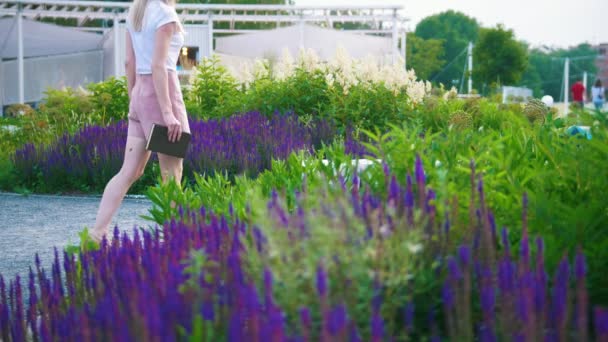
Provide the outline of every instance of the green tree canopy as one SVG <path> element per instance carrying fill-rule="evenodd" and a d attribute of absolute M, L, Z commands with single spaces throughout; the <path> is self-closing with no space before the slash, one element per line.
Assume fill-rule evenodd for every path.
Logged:
<path fill-rule="evenodd" d="M 407 67 L 414 69 L 418 78 L 427 80 L 435 73 L 439 71 L 441 67 L 445 62 L 442 58 L 444 54 L 443 43 L 440 39 L 424 39 L 417 37 L 415 33 L 407 33 L 407 43 L 406 47 L 407 51 Z"/>
<path fill-rule="evenodd" d="M 513 31 L 505 29 L 503 26 L 499 25 L 495 28 L 481 28 L 478 40 L 473 52 L 475 62 L 473 67 L 474 79 L 479 87 L 480 83 L 483 90 L 485 85 L 515 85 L 521 78 L 528 65 L 528 55 L 525 45 L 515 39 Z"/>
<path fill-rule="evenodd" d="M 563 94 L 562 85 L 563 87 L 564 69 L 565 57 L 570 57 L 570 82 L 571 84 L 578 79 L 582 79 L 584 72 L 588 72 L 588 81 L 587 88 L 590 88 L 591 84 L 595 79 L 597 68 L 595 62 L 597 54 L 597 50 L 587 43 L 566 49 L 541 49 L 539 48 L 529 49 L 529 66 L 523 76 L 519 85 L 533 89 L 536 97 L 540 97 L 544 95 L 550 95 L 559 100 Z"/>
<path fill-rule="evenodd" d="M 476 42 L 480 26 L 476 20 L 460 12 L 450 10 L 442 13 L 424 18 L 416 27 L 415 33 L 417 37 L 424 39 L 438 39 L 443 41 L 444 55 L 446 63 L 454 62 L 448 68 L 439 74 L 435 72 L 430 77 L 433 81 L 443 83 L 447 86 L 452 86 L 452 80 L 460 80 L 462 76 L 463 68 L 466 58 L 466 54 L 461 54 L 470 41 Z M 439 67 L 445 67 L 444 63 Z M 453 60 L 458 57 L 458 61 Z"/>

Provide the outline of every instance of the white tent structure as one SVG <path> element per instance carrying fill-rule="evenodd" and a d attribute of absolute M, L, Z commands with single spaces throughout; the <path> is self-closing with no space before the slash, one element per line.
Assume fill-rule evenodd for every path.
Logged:
<path fill-rule="evenodd" d="M 88 83 L 101 81 L 103 76 L 103 64 L 102 35 L 84 32 L 74 29 L 39 22 L 16 17 L 0 18 L 0 112 L 3 106 L 25 102 L 36 102 L 42 99 L 47 88 L 77 87 Z M 20 68 L 22 70 L 23 94 L 20 90 Z M 23 66 L 19 62 L 20 48 L 22 53 Z M 19 18 L 21 22 L 21 30 L 19 30 Z M 18 44 L 21 36 L 22 45 Z"/>
<path fill-rule="evenodd" d="M 348 52 L 351 57 L 360 59 L 370 56 L 381 62 L 388 61 L 400 53 L 395 46 L 392 38 L 366 35 L 326 28 L 302 23 L 287 27 L 237 35 L 228 37 L 216 38 L 215 53 L 243 58 L 254 59 L 269 58 L 267 59 L 279 58 L 286 47 L 292 56 L 297 56 L 301 48 L 314 50 L 321 60 L 328 60 L 334 57 L 338 46 L 342 46 Z"/>

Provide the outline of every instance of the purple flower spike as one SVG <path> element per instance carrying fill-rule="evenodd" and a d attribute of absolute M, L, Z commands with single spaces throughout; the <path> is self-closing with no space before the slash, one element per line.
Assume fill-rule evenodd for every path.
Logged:
<path fill-rule="evenodd" d="M 312 322 L 310 311 L 307 307 L 302 307 L 304 308 L 300 308 L 300 319 L 303 325 L 303 326 L 311 328 Z"/>
<path fill-rule="evenodd" d="M 577 280 L 581 280 L 585 278 L 586 272 L 586 264 L 585 257 L 583 253 L 581 248 L 579 248 L 575 259 L 575 275 Z"/>
<path fill-rule="evenodd" d="M 379 313 L 374 313 L 372 314 L 371 325 L 371 341 L 374 342 L 380 342 L 384 340 L 384 323 L 382 318 Z"/>
<path fill-rule="evenodd" d="M 326 272 L 321 264 L 319 264 L 317 268 L 316 283 L 318 292 L 321 297 L 325 297 L 327 294 L 327 276 Z"/>
<path fill-rule="evenodd" d="M 412 332 L 414 325 L 414 320 L 415 306 L 413 302 L 410 301 L 406 304 L 405 309 L 405 315 L 404 313 L 405 321 L 405 327 L 407 328 L 408 332 Z"/>
<path fill-rule="evenodd" d="M 461 264 L 462 264 L 463 268 L 469 267 L 471 264 L 471 248 L 467 245 L 461 245 L 458 250 L 459 258 Z"/>
<path fill-rule="evenodd" d="M 449 281 L 446 281 L 442 289 L 442 298 L 444 306 L 447 310 L 451 310 L 454 306 L 454 294 Z"/>
<path fill-rule="evenodd" d="M 347 314 L 346 307 L 342 304 L 336 307 L 331 311 L 329 320 L 328 325 L 328 329 L 331 335 L 336 336 L 341 334 L 345 331 L 347 322 Z"/>
<path fill-rule="evenodd" d="M 406 180 L 406 189 L 405 200 L 405 204 L 407 208 L 411 208 L 414 206 L 413 185 L 412 178 L 410 174 L 408 173 Z"/>
<path fill-rule="evenodd" d="M 416 157 L 415 166 L 415 170 L 416 182 L 419 184 L 425 184 L 425 175 L 422 161 L 420 157 L 417 153 Z"/>
<path fill-rule="evenodd" d="M 608 309 L 599 307 L 594 308 L 594 321 L 596 336 L 598 342 L 603 342 L 608 341 Z"/>
<path fill-rule="evenodd" d="M 448 257 L 448 262 L 447 260 L 448 266 L 448 276 L 450 281 L 454 282 L 458 281 L 462 278 L 462 274 L 457 262 L 453 257 Z"/>

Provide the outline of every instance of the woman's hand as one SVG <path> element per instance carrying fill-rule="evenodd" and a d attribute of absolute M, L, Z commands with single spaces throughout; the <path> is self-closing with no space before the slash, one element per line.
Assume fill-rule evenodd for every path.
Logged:
<path fill-rule="evenodd" d="M 163 113 L 163 119 L 165 124 L 168 128 L 168 137 L 170 142 L 176 142 L 180 140 L 182 133 L 182 129 L 180 121 L 176 119 L 172 112 Z"/>

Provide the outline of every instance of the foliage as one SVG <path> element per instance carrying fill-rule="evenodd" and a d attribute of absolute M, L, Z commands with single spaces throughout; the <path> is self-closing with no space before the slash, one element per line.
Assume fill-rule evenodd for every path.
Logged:
<path fill-rule="evenodd" d="M 551 95 L 555 100 L 563 98 L 563 86 L 565 57 L 571 58 L 570 63 L 570 84 L 583 79 L 583 73 L 587 72 L 589 76 L 589 83 L 586 87 L 589 89 L 598 72 L 596 63 L 595 63 L 598 52 L 594 47 L 586 43 L 584 43 L 574 47 L 557 49 L 557 48 L 540 48 L 529 49 L 529 65 L 527 69 L 524 73 L 520 84 L 528 87 L 534 90 L 534 96 L 539 97 L 546 95 Z"/>
<path fill-rule="evenodd" d="M 306 125 L 299 122 L 296 116 L 288 114 L 284 115 L 277 113 L 269 117 L 264 116 L 257 112 L 253 112 L 227 119 L 203 121 L 195 120 L 190 121 L 192 136 L 187 157 L 184 161 L 184 174 L 187 179 L 194 180 L 197 173 L 212 175 L 225 172 L 231 179 L 237 174 L 245 174 L 255 177 L 258 173 L 271 167 L 272 160 L 287 158 L 291 152 L 303 149 L 311 152 L 332 141 L 336 133 L 332 126 L 321 120 L 310 122 Z M 109 180 L 119 171 L 123 161 L 127 130 L 127 122 L 120 121 L 105 127 L 88 126 L 73 135 L 65 134 L 48 146 L 28 144 L 16 151 L 12 157 L 13 167 L 9 168 L 6 175 L 6 179 L 19 179 L 16 184 L 4 180 L 3 185 L 12 187 L 16 185 L 40 192 L 101 192 Z M 142 179 L 133 186 L 130 192 L 141 192 L 155 181 L 158 171 L 149 164 L 146 168 Z"/>
<path fill-rule="evenodd" d="M 344 131 L 348 126 L 353 127 L 371 129 L 375 127 L 385 128 L 387 123 L 397 121 L 399 112 L 407 111 L 420 105 L 431 88 L 430 83 L 417 81 L 414 71 L 405 71 L 401 63 L 381 66 L 374 60 L 357 60 L 350 57 L 344 49 L 339 48 L 334 59 L 327 63 L 322 63 L 313 51 L 302 51 L 295 62 L 287 51 L 281 59 L 272 64 L 265 60 L 256 60 L 253 66 L 245 64 L 237 82 L 219 63 L 217 59 L 207 60 L 201 65 L 193 81 L 193 87 L 189 94 L 188 108 L 196 117 L 226 117 L 238 112 L 258 110 L 267 115 L 275 111 L 293 111 L 305 121 L 312 119 L 325 118 L 337 124 L 340 131 Z"/>
<path fill-rule="evenodd" d="M 529 222 L 531 232 L 541 235 L 553 247 L 545 253 L 549 265 L 557 265 L 565 250 L 573 253 L 577 245 L 581 245 L 589 257 L 589 267 L 593 272 L 590 279 L 592 300 L 605 303 L 608 278 L 596 271 L 606 268 L 608 257 L 605 240 L 599 238 L 608 224 L 605 199 L 601 192 L 608 187 L 608 181 L 603 177 L 597 177 L 597 171 L 608 168 L 605 156 L 608 152 L 606 126 L 592 126 L 592 140 L 569 137 L 552 117 L 548 117 L 544 125 L 537 124 L 530 126 L 527 119 L 520 114 L 516 116 L 503 111 L 485 113 L 471 129 L 427 131 L 413 129 L 406 125 L 384 134 L 369 134 L 372 144 L 367 144 L 368 150 L 373 156 L 382 156 L 401 180 L 405 178 L 408 167 L 414 163 L 412 153 L 425 154 L 428 169 L 435 169 L 436 173 L 429 173 L 429 182 L 437 191 L 439 201 L 438 210 L 443 213 L 444 204 L 454 200 L 446 194 L 457 197 L 460 204 L 460 217 L 452 223 L 456 227 L 471 220 L 467 215 L 466 207 L 471 197 L 468 187 L 467 172 L 467 160 L 475 160 L 488 188 L 487 196 L 488 204 L 494 211 L 497 221 L 509 227 L 521 226 L 521 217 L 515 212 L 519 202 L 518 193 L 527 192 L 531 202 Z M 490 115 L 502 115 L 499 126 L 491 128 Z M 372 186 L 377 191 L 382 191 L 382 187 Z"/>
<path fill-rule="evenodd" d="M 445 63 L 443 59 L 445 52 L 443 48 L 443 41 L 435 38 L 427 39 L 420 38 L 415 33 L 411 32 L 407 34 L 407 43 L 406 47 L 407 51 L 407 66 L 415 71 L 419 78 L 427 80 L 438 72 Z"/>
<path fill-rule="evenodd" d="M 122 120 L 126 119 L 129 109 L 129 101 L 126 78 L 124 77 L 119 78 L 111 77 L 103 82 L 89 84 L 87 87 L 90 92 L 89 96 L 94 104 L 93 111 L 99 117 L 97 123 L 104 123 L 114 121 Z"/>
<path fill-rule="evenodd" d="M 417 24 L 415 32 L 416 36 L 426 40 L 431 39 L 438 39 L 443 41 L 445 54 L 445 60 L 449 63 L 462 54 L 468 43 L 477 41 L 478 33 L 480 26 L 476 20 L 462 13 L 451 10 L 439 14 L 431 16 L 425 18 Z M 440 74 L 436 73 L 432 75 L 431 80 L 441 83 L 449 87 L 455 84 L 452 81 L 461 79 L 462 71 L 462 66 L 465 60 L 463 56 L 460 63 L 455 63 L 446 70 Z M 444 67 L 442 63 L 439 67 Z"/>
<path fill-rule="evenodd" d="M 230 115 L 237 111 L 236 104 L 240 98 L 240 94 L 237 88 L 238 83 L 228 72 L 226 68 L 221 65 L 218 57 L 215 56 L 211 59 L 204 59 L 196 69 L 196 73 L 193 77 L 191 90 L 188 93 L 188 97 L 186 104 L 189 113 L 193 113 L 202 118 L 209 118 L 226 117 L 225 113 L 230 113 Z"/>
<path fill-rule="evenodd" d="M 535 268 L 531 259 L 525 220 L 522 229 L 522 246 L 519 264 L 513 261 L 505 229 L 501 244 L 485 199 L 485 185 L 471 168 L 472 191 L 480 201 L 471 203 L 470 212 L 479 212 L 479 220 L 470 221 L 471 242 L 458 247 L 457 257 L 445 257 L 450 245 L 456 242 L 448 220 L 440 220 L 436 210 L 435 191 L 427 187 L 423 161 L 416 157 L 413 173 L 404 186 L 399 184 L 389 168 L 384 167 L 379 178 L 386 188 L 386 195 L 376 195 L 360 187 L 356 176 L 351 182 L 323 183 L 319 187 L 305 188 L 297 195 L 295 211 L 287 212 L 283 196 L 274 194 L 267 203 L 264 197 L 254 196 L 248 222 L 230 215 L 220 216 L 203 209 L 182 211 L 159 230 L 134 232 L 132 238 L 116 229 L 110 245 L 105 239 L 98 250 L 84 250 L 76 257 L 65 252 L 61 261 L 57 249 L 51 272 L 45 272 L 37 256 L 35 268 L 30 273 L 25 297 L 20 276 L 7 283 L 0 275 L 0 336 L 7 341 L 33 339 L 75 341 L 86 337 L 95 340 L 148 340 L 156 336 L 178 340 L 229 341 L 301 338 L 305 341 L 345 339 L 380 341 L 386 339 L 415 340 L 437 339 L 444 336 L 453 340 L 489 340 L 498 336 L 517 338 L 536 336 L 540 338 L 574 336 L 581 341 L 592 336 L 588 329 L 590 306 L 586 298 L 586 269 L 584 256 L 579 252 L 575 260 L 575 285 L 571 285 L 568 259 L 563 260 L 551 286 L 544 269 L 542 240 L 537 244 Z M 594 327 L 598 339 L 607 338 L 608 314 L 600 307 L 594 307 Z M 421 287 L 420 278 L 428 279 L 426 268 L 431 268 L 431 282 Z M 437 309 L 445 311 L 445 320 L 436 318 Z M 523 217 L 527 217 L 525 196 Z M 576 306 L 576 316 L 569 308 Z"/>
<path fill-rule="evenodd" d="M 507 85 L 516 84 L 520 79 L 528 64 L 527 57 L 527 52 L 524 46 L 520 42 L 516 41 L 512 30 L 506 30 L 500 24 L 495 28 L 484 28 L 480 30 L 479 37 L 473 52 L 474 58 L 477 62 L 474 71 L 474 79 L 482 84 L 493 85 Z"/>

